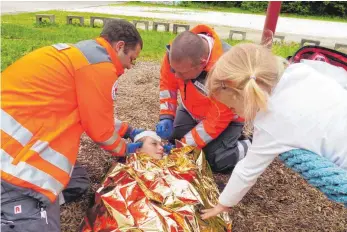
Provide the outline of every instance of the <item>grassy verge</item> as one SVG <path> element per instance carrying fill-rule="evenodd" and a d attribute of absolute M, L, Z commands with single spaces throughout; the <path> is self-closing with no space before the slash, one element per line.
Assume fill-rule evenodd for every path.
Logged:
<path fill-rule="evenodd" d="M 91 16 L 100 16 L 121 18 L 129 20 L 138 19 L 135 17 L 127 17 L 112 15 L 102 14 L 82 13 L 54 11 L 39 12 L 41 13 L 50 14 L 55 14 L 56 18 L 56 24 L 44 23 L 39 25 L 35 23 L 35 13 L 27 13 L 15 15 L 3 15 L 1 19 L 2 28 L 1 39 L 1 47 L 2 53 L 1 70 L 2 70 L 22 56 L 40 47 L 60 42 L 75 43 L 79 41 L 95 38 L 101 33 L 101 25 L 92 29 L 89 25 L 89 21 L 85 20 L 85 26 L 83 27 L 76 25 L 66 25 L 66 16 L 70 14 L 77 15 L 84 15 L 87 19 Z M 144 41 L 144 48 L 141 54 L 141 59 L 152 60 L 159 60 L 165 51 L 165 43 L 173 39 L 175 35 L 170 33 L 147 31 L 139 30 Z"/>
<path fill-rule="evenodd" d="M 101 27 L 91 28 L 88 21 L 86 20 L 86 25 L 83 27 L 76 25 L 66 25 L 66 17 L 68 14 L 79 15 L 84 15 L 86 19 L 90 16 L 99 16 L 123 18 L 128 20 L 137 19 L 136 17 L 127 17 L 114 15 L 85 13 L 76 13 L 57 11 L 48 11 L 39 13 L 56 14 L 56 24 L 45 23 L 41 24 L 35 24 L 35 13 L 26 13 L 14 15 L 3 15 L 1 19 L 1 49 L 2 53 L 1 60 L 1 70 L 3 70 L 9 65 L 21 57 L 35 49 L 44 46 L 60 42 L 73 43 L 83 40 L 91 39 L 97 37 L 101 31 Z M 159 32 L 139 30 L 144 42 L 144 47 L 139 60 L 147 60 L 160 61 L 165 51 L 165 45 L 176 36 L 168 32 Z M 296 44 L 278 44 L 273 47 L 275 53 L 284 57 L 291 55 L 300 47 Z M 228 43 L 235 45 L 241 41 L 227 40 Z"/>
<path fill-rule="evenodd" d="M 240 13 L 248 14 L 265 15 L 266 13 L 267 12 L 261 13 L 254 13 L 250 11 L 234 7 L 225 7 L 213 6 L 206 4 L 198 2 L 189 2 L 189 5 L 185 6 L 176 5 L 178 6 L 170 5 L 168 5 L 160 3 L 156 3 L 156 4 L 151 3 L 132 1 L 134 2 L 128 2 L 120 4 L 111 4 L 109 5 L 116 6 L 143 6 L 162 7 L 180 9 L 189 9 L 201 11 L 217 11 L 221 12 Z M 315 20 L 329 21 L 338 22 L 342 22 L 346 23 L 346 18 L 329 16 L 319 16 L 307 15 L 307 16 L 295 14 L 283 13 L 279 16 L 282 17 L 295 18 Z"/>

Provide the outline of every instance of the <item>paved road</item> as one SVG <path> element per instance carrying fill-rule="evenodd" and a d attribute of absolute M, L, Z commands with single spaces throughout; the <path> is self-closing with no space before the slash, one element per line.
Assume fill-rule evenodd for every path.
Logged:
<path fill-rule="evenodd" d="M 156 7 L 117 6 L 99 6 L 97 7 L 91 7 L 87 9 L 72 9 L 75 11 L 82 11 L 104 13 L 119 15 L 146 17 L 157 18 L 164 18 L 168 20 L 177 20 L 195 22 L 202 22 L 220 26 L 225 26 L 245 28 L 256 30 L 262 30 L 265 22 L 265 16 L 235 13 L 204 11 L 200 11 L 185 9 L 179 9 Z M 347 38 L 347 23 L 333 22 L 291 18 L 280 17 L 278 22 L 277 31 L 281 33 L 285 33 L 301 35 L 308 35 L 320 37 L 341 38 Z"/>
<path fill-rule="evenodd" d="M 204 11 L 191 10 L 189 9 L 180 9 L 157 7 L 117 6 L 96 6 L 98 7 L 80 8 L 76 8 L 72 11 L 87 12 L 108 13 L 108 14 L 132 16 L 147 17 L 176 21 L 185 21 L 193 25 L 200 23 L 206 23 L 214 26 L 217 32 L 221 34 L 222 38 L 227 38 L 230 28 L 246 30 L 247 32 L 247 39 L 259 42 L 261 38 L 261 32 L 262 32 L 266 16 L 235 13 Z M 280 17 L 277 26 L 276 33 L 281 34 L 286 36 L 286 41 L 300 42 L 302 38 L 312 39 L 321 41 L 321 45 L 330 47 L 334 47 L 335 43 L 340 43 L 347 44 L 347 23 L 312 20 Z"/>
<path fill-rule="evenodd" d="M 86 2 L 80 1 L 44 1 L 1 1 L 1 14 L 9 14 L 25 12 L 31 12 L 47 10 L 66 10 L 78 8 L 83 8 L 97 6 L 107 5 L 111 3 L 115 3 L 117 2 L 103 1 Z"/>

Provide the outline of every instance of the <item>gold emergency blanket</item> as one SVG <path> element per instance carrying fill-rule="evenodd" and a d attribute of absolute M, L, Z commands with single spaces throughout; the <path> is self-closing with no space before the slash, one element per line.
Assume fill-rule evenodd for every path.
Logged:
<path fill-rule="evenodd" d="M 227 213 L 203 221 L 200 216 L 200 209 L 208 208 L 217 203 L 219 192 L 215 183 L 209 166 L 202 151 L 193 147 L 187 146 L 171 150 L 171 154 L 160 160 L 156 160 L 143 153 L 134 154 L 128 158 L 125 165 L 118 163 L 111 168 L 101 186 L 96 193 L 95 204 L 88 212 L 80 227 L 82 232 L 97 231 L 127 231 L 131 232 L 150 231 L 181 232 L 192 231 L 197 232 L 210 231 L 231 231 L 231 222 Z"/>

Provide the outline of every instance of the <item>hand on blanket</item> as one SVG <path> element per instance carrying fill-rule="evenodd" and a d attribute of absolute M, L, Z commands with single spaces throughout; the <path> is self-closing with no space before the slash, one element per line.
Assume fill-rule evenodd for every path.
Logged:
<path fill-rule="evenodd" d="M 172 143 L 168 143 L 164 145 L 163 146 L 165 153 L 170 154 L 171 150 L 175 148 L 175 145 L 171 144 Z"/>
<path fill-rule="evenodd" d="M 202 212 L 201 217 L 203 220 L 207 219 L 211 217 L 217 216 L 219 214 L 223 212 L 226 212 L 230 210 L 230 207 L 227 207 L 219 203 L 220 204 L 218 204 L 212 208 L 207 209 L 203 209 Z"/>

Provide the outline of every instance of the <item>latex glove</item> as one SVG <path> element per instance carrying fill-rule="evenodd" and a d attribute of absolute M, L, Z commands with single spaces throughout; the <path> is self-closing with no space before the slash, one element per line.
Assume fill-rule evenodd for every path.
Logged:
<path fill-rule="evenodd" d="M 126 156 L 131 155 L 129 154 L 135 153 L 137 149 L 141 148 L 143 144 L 143 142 L 137 142 L 135 143 L 130 143 L 126 144 Z"/>
<path fill-rule="evenodd" d="M 230 210 L 230 207 L 227 207 L 219 203 L 220 204 L 218 204 L 212 208 L 208 209 L 203 209 L 202 212 L 201 217 L 203 220 L 207 219 L 211 217 L 217 216 L 219 214 L 223 212 L 226 212 Z"/>
<path fill-rule="evenodd" d="M 130 134 L 129 139 L 130 137 L 131 141 L 134 141 L 135 136 L 140 133 L 144 131 L 145 131 L 145 129 L 139 128 L 134 128 Z"/>
<path fill-rule="evenodd" d="M 169 139 L 173 132 L 173 120 L 169 119 L 164 119 L 160 121 L 159 122 L 156 126 L 156 132 L 161 138 L 166 140 Z"/>
<path fill-rule="evenodd" d="M 131 129 L 133 128 L 129 127 L 129 131 L 127 131 L 127 132 L 124 136 L 124 138 L 130 138 L 132 142 L 133 141 L 134 141 L 135 136 L 140 133 L 146 130 L 142 129 L 143 128 L 137 128 Z"/>
<path fill-rule="evenodd" d="M 171 151 L 171 150 L 175 148 L 175 145 L 174 145 L 170 143 L 169 143 L 167 144 L 166 144 L 163 146 L 165 153 L 169 154 Z"/>

